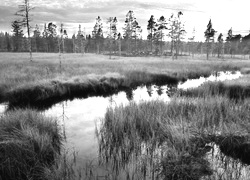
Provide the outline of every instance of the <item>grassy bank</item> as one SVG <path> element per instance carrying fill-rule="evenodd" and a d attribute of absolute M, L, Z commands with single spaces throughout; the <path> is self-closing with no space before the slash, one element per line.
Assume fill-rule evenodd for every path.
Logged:
<path fill-rule="evenodd" d="M 6 101 L 10 103 L 10 106 L 16 106 L 16 105 L 25 107 L 30 106 L 34 107 L 41 106 L 39 109 L 42 109 L 50 106 L 57 102 L 68 99 L 79 98 L 86 98 L 90 96 L 109 96 L 122 90 L 126 91 L 135 88 L 140 85 L 149 85 L 153 84 L 160 85 L 170 84 L 173 85 L 177 85 L 178 79 L 167 75 L 161 74 L 151 74 L 143 72 L 136 72 L 134 71 L 122 76 L 116 73 L 110 73 L 103 76 L 90 75 L 86 78 L 79 77 L 72 79 L 68 81 L 61 81 L 59 80 L 50 82 L 46 82 L 39 84 L 32 84 L 19 87 L 6 93 L 2 94 L 2 101 Z"/>
<path fill-rule="evenodd" d="M 174 61 L 165 57 L 123 57 L 109 60 L 107 56 L 102 55 L 88 54 L 83 55 L 77 54 L 65 54 L 62 60 L 62 69 L 60 69 L 59 63 L 58 54 L 34 53 L 34 62 L 32 63 L 26 60 L 26 53 L 1 53 L 0 62 L 0 102 L 6 101 L 10 101 L 14 103 L 22 98 L 24 102 L 28 100 L 28 96 L 35 100 L 40 99 L 49 99 L 54 100 L 65 95 L 68 96 L 73 91 L 83 92 L 81 96 L 85 97 L 92 93 L 96 95 L 102 94 L 103 95 L 110 91 L 114 92 L 126 88 L 132 88 L 138 85 L 153 83 L 158 84 L 166 84 L 170 82 L 182 80 L 183 81 L 189 78 L 197 78 L 201 76 L 208 76 L 215 71 L 238 70 L 247 73 L 250 66 L 249 61 L 241 61 L 237 60 L 223 61 L 214 60 L 208 61 L 203 60 L 202 57 L 195 59 L 191 59 L 187 57 L 182 57 L 178 60 Z M 107 74 L 115 74 L 111 75 L 107 78 Z M 87 92 L 94 88 L 93 92 Z M 58 97 L 54 98 L 56 93 Z"/>
<path fill-rule="evenodd" d="M 62 151 L 62 136 L 60 131 L 59 126 L 55 120 L 49 118 L 45 118 L 42 114 L 29 110 L 25 110 L 21 111 L 9 112 L 1 117 L 0 118 L 0 147 L 1 151 L 0 156 L 0 179 L 17 180 L 40 179 L 50 179 L 51 174 L 49 172 L 55 171 L 56 163 L 58 166 L 58 160 Z"/>
<path fill-rule="evenodd" d="M 159 176 L 165 179 L 198 179 L 203 176 L 211 175 L 212 172 L 209 163 L 205 157 L 206 153 L 213 148 L 207 144 L 212 142 L 218 144 L 223 153 L 227 147 L 231 147 L 226 153 L 237 159 L 241 159 L 237 153 L 238 144 L 237 137 L 244 137 L 244 142 L 239 144 L 246 146 L 248 140 L 250 107 L 247 102 L 236 103 L 236 102 L 220 96 L 216 97 L 208 97 L 204 99 L 196 98 L 178 98 L 174 99 L 168 104 L 160 101 L 144 102 L 139 104 L 131 103 L 125 107 L 121 106 L 114 109 L 108 109 L 99 132 L 99 141 L 101 158 L 104 163 L 111 163 L 116 171 L 135 163 L 139 172 L 147 172 L 146 176 L 156 177 Z M 247 155 L 248 151 L 243 154 Z"/>
<path fill-rule="evenodd" d="M 226 97 L 237 101 L 239 100 L 243 100 L 250 97 L 250 84 L 249 80 L 250 76 L 246 75 L 238 79 L 222 82 L 207 82 L 197 88 L 193 88 L 185 90 L 181 89 L 177 90 L 177 95 L 181 96 L 192 97 L 197 97 L 204 98 L 210 96 L 218 96 L 218 95 Z"/>

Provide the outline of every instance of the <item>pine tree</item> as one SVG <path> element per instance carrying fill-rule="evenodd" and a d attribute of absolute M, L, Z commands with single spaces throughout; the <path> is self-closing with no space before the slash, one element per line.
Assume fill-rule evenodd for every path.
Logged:
<path fill-rule="evenodd" d="M 232 27 L 228 32 L 228 38 L 227 36 L 226 40 L 230 45 L 230 49 L 231 59 L 233 55 L 235 52 L 237 52 L 239 44 L 241 39 L 241 35 L 240 34 L 236 35 L 233 35 L 232 31 Z"/>
<path fill-rule="evenodd" d="M 57 34 L 56 30 L 57 26 L 51 22 L 48 24 L 47 31 L 48 35 L 49 51 L 52 52 L 58 52 L 56 51 L 57 49 L 56 47 L 57 45 L 56 41 L 57 42 L 56 36 L 57 38 Z"/>
<path fill-rule="evenodd" d="M 179 11 L 176 18 L 173 13 L 169 19 L 169 26 L 170 26 L 169 30 L 170 30 L 168 35 L 171 39 L 171 49 L 172 59 L 174 59 L 174 51 L 175 49 L 176 59 L 177 59 L 179 52 L 179 47 L 182 39 L 186 31 L 185 32 L 184 26 L 181 20 L 180 16 L 184 14 L 180 11 L 180 13 Z"/>
<path fill-rule="evenodd" d="M 140 25 L 139 27 L 139 23 L 135 20 L 132 24 L 132 39 L 136 40 L 135 41 L 135 51 L 137 55 L 138 52 L 138 48 L 137 45 L 138 47 L 137 43 L 138 45 L 137 41 L 141 36 L 142 30 Z"/>
<path fill-rule="evenodd" d="M 250 58 L 250 32 L 249 34 L 243 37 L 242 36 L 242 41 L 243 51 L 244 55 L 247 54 L 249 54 L 249 60 Z"/>
<path fill-rule="evenodd" d="M 79 25 L 79 28 L 76 39 L 77 48 L 79 53 L 82 53 L 82 56 L 85 52 L 85 38 L 84 33 L 81 28 L 81 25 Z"/>
<path fill-rule="evenodd" d="M 156 30 L 156 23 L 153 15 L 152 14 L 148 22 L 147 29 L 149 32 L 147 38 L 150 42 L 151 46 L 151 52 L 152 54 L 153 46 L 154 33 Z"/>
<path fill-rule="evenodd" d="M 21 23 L 19 21 L 15 20 L 16 21 L 13 21 L 11 25 L 13 34 L 13 41 L 14 51 L 16 52 L 20 51 L 22 44 L 22 42 L 23 32 Z"/>
<path fill-rule="evenodd" d="M 132 47 L 132 39 L 136 37 L 134 35 L 135 33 L 136 27 L 138 24 L 136 21 L 136 19 L 133 11 L 130 10 L 126 15 L 125 23 L 125 27 L 123 29 L 124 33 L 123 36 L 126 41 L 127 45 L 127 52 L 130 53 L 131 53 Z"/>
<path fill-rule="evenodd" d="M 109 59 L 111 59 L 111 53 L 113 41 L 114 43 L 117 38 L 117 18 L 115 17 L 111 17 L 109 18 L 108 18 L 107 22 L 109 25 L 108 29 L 109 33 L 108 31 L 109 45 L 109 49 L 110 53 L 108 54 L 110 54 Z"/>
<path fill-rule="evenodd" d="M 5 51 L 5 37 L 3 32 L 0 32 L 0 52 L 3 51 Z"/>
<path fill-rule="evenodd" d="M 217 39 L 218 43 L 218 56 L 216 57 L 220 58 L 221 51 L 224 51 L 223 45 L 223 41 L 224 41 L 222 37 L 223 36 L 222 33 L 220 33 Z"/>
<path fill-rule="evenodd" d="M 46 23 L 44 25 L 44 29 L 42 35 L 43 35 L 44 45 L 46 48 L 46 52 L 49 52 L 49 34 Z"/>
<path fill-rule="evenodd" d="M 210 41 L 211 39 L 213 43 L 214 39 L 214 36 L 216 32 L 212 27 L 212 23 L 210 18 L 208 25 L 207 24 L 207 28 L 205 32 L 204 32 L 206 40 L 207 48 L 207 61 L 209 58 L 209 53 L 211 49 L 211 46 Z"/>
<path fill-rule="evenodd" d="M 11 47 L 10 36 L 6 31 L 5 33 L 5 46 L 6 44 L 5 48 L 9 53 L 11 51 Z"/>
<path fill-rule="evenodd" d="M 162 48 L 163 44 L 164 30 L 167 30 L 168 29 L 167 26 L 166 18 L 163 16 L 161 16 L 157 21 L 156 28 L 157 26 L 157 31 L 159 35 L 158 35 L 161 41 L 160 43 L 161 55 L 163 54 L 163 46 Z"/>
<path fill-rule="evenodd" d="M 35 29 L 33 33 L 35 34 L 33 35 L 34 41 L 36 52 L 38 52 L 38 50 L 41 44 L 41 36 L 40 38 L 41 34 L 41 33 L 39 29 L 39 25 L 38 27 L 37 23 Z"/>
<path fill-rule="evenodd" d="M 72 37 L 73 49 L 73 53 L 76 53 L 76 37 L 74 33 Z"/>
<path fill-rule="evenodd" d="M 102 20 L 99 15 L 96 19 L 96 23 L 92 32 L 92 36 L 95 40 L 97 52 L 99 55 L 100 51 L 100 45 L 102 44 L 103 38 L 103 29 Z"/>

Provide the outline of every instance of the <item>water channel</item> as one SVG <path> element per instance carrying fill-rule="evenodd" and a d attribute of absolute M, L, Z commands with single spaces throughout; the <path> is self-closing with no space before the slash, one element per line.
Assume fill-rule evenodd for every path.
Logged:
<path fill-rule="evenodd" d="M 176 88 L 186 89 L 189 88 L 194 88 L 199 86 L 203 83 L 207 81 L 220 81 L 236 79 L 243 75 L 239 72 L 234 73 L 226 72 L 222 72 L 212 75 L 207 78 L 202 77 L 198 79 L 194 79 L 188 80 L 184 83 L 180 83 L 175 87 L 163 86 L 159 87 L 154 85 L 148 87 L 144 86 L 139 87 L 131 92 L 120 92 L 116 94 L 109 97 L 90 97 L 86 99 L 75 99 L 71 101 L 66 101 L 56 104 L 51 108 L 43 112 L 46 116 L 50 116 L 55 117 L 60 120 L 61 123 L 65 129 L 66 139 L 66 148 L 73 151 L 77 151 L 77 160 L 79 164 L 83 164 L 87 161 L 97 160 L 98 156 L 98 146 L 96 137 L 95 133 L 96 129 L 100 123 L 101 118 L 103 118 L 105 114 L 107 107 L 113 107 L 121 105 L 121 104 L 126 105 L 132 100 L 136 102 L 144 101 L 148 101 L 157 99 L 165 101 L 170 101 L 169 92 Z M 0 115 L 4 113 L 7 108 L 7 104 L 0 104 Z"/>

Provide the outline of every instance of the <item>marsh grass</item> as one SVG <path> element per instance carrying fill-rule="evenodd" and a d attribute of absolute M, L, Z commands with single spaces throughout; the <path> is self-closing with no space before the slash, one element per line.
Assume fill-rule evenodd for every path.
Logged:
<path fill-rule="evenodd" d="M 179 79 L 162 74 L 150 74 L 143 72 L 131 72 L 125 76 L 121 76 L 116 73 L 110 73 L 103 76 L 90 75 L 86 78 L 77 77 L 68 81 L 63 81 L 59 80 L 50 82 L 45 82 L 40 84 L 30 85 L 21 86 L 17 88 L 6 93 L 4 97 L 3 96 L 4 100 L 9 102 L 10 106 L 16 107 L 17 106 L 22 107 L 32 106 L 30 107 L 42 106 L 37 109 L 43 109 L 42 105 L 45 107 L 61 101 L 76 98 L 85 98 L 93 96 L 109 96 L 123 90 L 124 91 L 133 90 L 131 89 L 135 88 L 140 85 L 149 85 L 154 84 L 158 85 L 169 84 L 177 84 Z"/>
<path fill-rule="evenodd" d="M 18 111 L 19 110 L 14 112 L 9 112 L 1 117 L 0 118 L 0 160 L 0 179 L 16 180 L 33 179 L 46 179 L 44 175 L 46 168 L 51 168 L 55 163 L 61 152 L 62 144 L 62 137 L 57 123 L 55 120 L 43 117 L 43 115 L 31 110 Z"/>
<path fill-rule="evenodd" d="M 231 71 L 245 69 L 244 73 L 250 65 L 247 61 L 205 61 L 197 59 L 182 59 L 177 61 L 173 61 L 167 58 L 151 57 L 123 57 L 111 61 L 105 56 L 101 55 L 87 54 L 83 57 L 76 54 L 65 54 L 62 60 L 62 69 L 59 69 L 58 54 L 34 53 L 34 63 L 27 62 L 23 53 L 2 53 L 0 59 L 0 102 L 7 101 L 12 101 L 19 100 L 22 96 L 24 101 L 28 100 L 30 96 L 33 99 L 50 99 L 54 100 L 56 99 L 54 94 L 58 94 L 57 97 L 61 97 L 65 94 L 73 95 L 72 91 L 80 92 L 87 86 L 94 91 L 92 93 L 97 95 L 104 92 L 104 96 L 109 91 L 113 92 L 125 88 L 134 88 L 135 86 L 153 83 L 161 85 L 161 84 L 176 83 L 176 81 L 184 81 L 190 78 L 197 78 L 201 76 L 208 76 L 215 71 Z M 117 74 L 109 78 L 119 82 L 112 85 L 108 83 L 101 82 L 101 79 L 105 78 L 108 73 Z M 80 95 L 86 97 L 85 92 Z M 41 91 L 37 90 L 39 88 L 43 89 Z M 100 89 L 100 93 L 95 92 Z"/>
<path fill-rule="evenodd" d="M 192 97 L 198 97 L 202 98 L 210 96 L 219 96 L 217 95 L 223 96 L 230 99 L 237 100 L 243 100 L 250 97 L 250 84 L 245 84 L 243 85 L 239 83 L 240 84 L 233 83 L 235 84 L 229 84 L 222 82 L 206 82 L 201 86 L 197 88 L 193 88 L 185 90 L 180 89 L 178 90 L 177 91 L 177 95 L 181 96 Z"/>
<path fill-rule="evenodd" d="M 103 163 L 112 164 L 115 173 L 127 167 L 133 165 L 139 174 L 144 172 L 142 177 L 152 179 L 159 177 L 166 179 L 198 179 L 204 176 L 212 174 L 209 163 L 205 157 L 206 154 L 212 147 L 206 145 L 215 141 L 219 144 L 220 148 L 227 147 L 223 142 L 230 142 L 229 144 L 234 147 L 237 141 L 225 141 L 225 138 L 241 136 L 245 137 L 250 130 L 248 121 L 250 112 L 250 108 L 247 102 L 236 103 L 236 102 L 220 96 L 215 97 L 199 98 L 174 98 L 170 103 L 165 103 L 160 101 L 142 102 L 138 104 L 132 102 L 127 106 L 120 106 L 113 109 L 109 108 L 103 120 L 103 123 L 98 133 L 100 158 Z M 236 152 L 232 150 L 228 154 Z"/>

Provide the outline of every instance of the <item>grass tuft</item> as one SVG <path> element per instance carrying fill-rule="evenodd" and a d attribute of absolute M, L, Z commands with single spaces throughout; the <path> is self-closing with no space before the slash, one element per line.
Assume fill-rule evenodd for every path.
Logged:
<path fill-rule="evenodd" d="M 44 169 L 49 168 L 55 164 L 57 159 L 61 152 L 62 142 L 62 136 L 59 130 L 59 126 L 55 120 L 47 118 L 44 118 L 42 114 L 36 112 L 31 110 L 26 110 L 22 111 L 19 110 L 15 111 L 11 111 L 6 114 L 0 118 L 0 162 L 0 179 L 16 180 L 35 179 L 44 179 Z"/>

